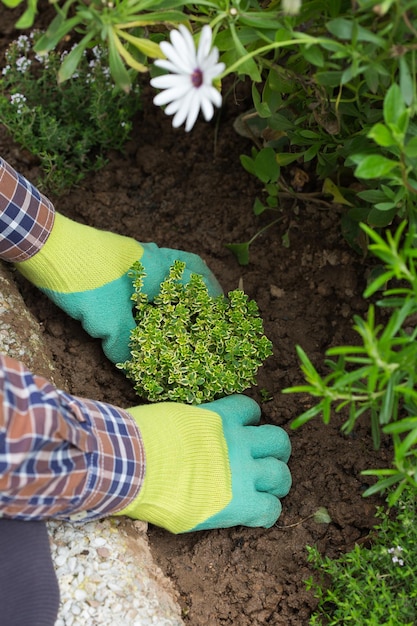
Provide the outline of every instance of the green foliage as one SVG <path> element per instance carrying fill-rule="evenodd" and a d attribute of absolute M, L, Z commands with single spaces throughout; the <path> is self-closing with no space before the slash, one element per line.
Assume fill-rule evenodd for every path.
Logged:
<path fill-rule="evenodd" d="M 114 81 L 120 89 L 128 92 L 132 86 L 131 73 L 127 68 L 132 68 L 137 72 L 147 72 L 147 57 L 155 58 L 162 56 L 158 44 L 150 39 L 147 31 L 148 27 L 159 23 L 161 30 L 165 30 L 167 23 L 177 23 L 186 19 L 182 12 L 175 9 L 184 5 L 181 1 L 169 0 L 117 0 L 113 2 L 103 2 L 96 0 L 86 3 L 81 0 L 58 0 L 52 3 L 56 10 L 56 15 L 36 45 L 36 51 L 41 55 L 47 54 L 70 34 L 77 34 L 77 42 L 59 69 L 59 80 L 62 82 L 69 79 L 77 69 L 85 51 L 91 47 L 99 44 L 107 49 L 109 68 Z M 27 10 L 14 26 L 21 28 L 32 28 L 38 9 L 38 0 L 27 0 Z M 5 5 L 11 7 L 21 4 L 22 0 L 1 0 Z"/>
<path fill-rule="evenodd" d="M 366 320 L 355 315 L 355 328 L 361 339 L 361 345 L 335 347 L 328 350 L 326 363 L 329 373 L 322 377 L 301 347 L 297 347 L 303 373 L 307 384 L 284 389 L 284 393 L 308 393 L 320 401 L 293 421 L 292 428 L 296 428 L 320 414 L 325 423 L 329 423 L 333 406 L 337 412 L 348 408 L 348 417 L 341 428 L 348 434 L 352 431 L 359 417 L 365 412 L 370 418 L 375 447 L 379 447 L 381 430 L 392 438 L 394 453 L 393 468 L 370 470 L 364 473 L 378 477 L 378 482 L 367 490 L 364 495 L 369 495 L 397 484 L 396 490 L 389 496 L 393 504 L 408 483 L 417 488 L 417 340 L 417 328 L 414 320 L 417 313 L 417 238 L 415 229 L 404 232 L 407 225 L 404 221 L 393 236 L 388 230 L 386 240 L 366 226 L 362 226 L 372 241 L 368 248 L 385 264 L 385 270 L 373 278 L 365 293 L 366 297 L 372 296 L 384 287 L 383 296 L 376 304 L 390 312 L 387 324 L 377 324 L 375 306 L 370 304 Z"/>
<path fill-rule="evenodd" d="M 370 174 L 365 164 L 355 164 L 352 156 L 382 156 L 373 139 L 381 140 L 380 124 L 401 128 L 413 119 L 417 109 L 416 73 L 417 37 L 417 20 L 414 0 L 399 0 L 381 3 L 377 0 L 363 0 L 353 3 L 349 0 L 304 1 L 298 11 L 288 10 L 289 2 L 272 2 L 267 5 L 257 0 L 246 3 L 236 0 L 203 0 L 197 4 L 183 0 L 119 0 L 112 2 L 73 0 L 57 0 L 54 4 L 56 15 L 36 46 L 37 53 L 43 54 L 55 48 L 66 36 L 76 34 L 76 43 L 59 69 L 59 81 L 68 80 L 77 68 L 86 50 L 98 43 L 107 49 L 110 71 L 114 81 L 123 90 L 128 91 L 132 84 L 132 73 L 148 71 L 150 59 L 163 57 L 158 43 L 167 37 L 167 29 L 186 22 L 198 38 L 201 26 L 208 22 L 213 30 L 215 44 L 226 67 L 221 79 L 228 75 L 251 82 L 253 106 L 235 123 L 237 131 L 254 139 L 255 150 L 251 157 L 242 154 L 242 164 L 266 185 L 265 209 L 278 207 L 279 192 L 283 190 L 281 169 L 292 162 L 313 163 L 317 176 L 337 178 L 358 168 L 357 175 Z M 398 85 L 402 105 L 408 112 L 394 120 L 395 109 L 382 106 L 387 91 L 393 83 Z M 347 222 L 365 221 L 375 204 L 364 197 L 355 202 L 354 209 L 344 217 Z M 17 26 L 26 28 L 31 26 L 37 10 L 37 0 L 28 0 L 28 9 Z M 374 209 L 384 214 L 380 219 L 388 224 L 389 208 Z M 394 143 L 383 147 L 396 152 L 399 137 L 394 137 Z M 387 202 L 402 207 L 403 199 L 391 198 Z M 19 0 L 1 0 L 10 7 L 20 4 Z M 415 133 L 414 125 L 409 123 L 407 131 L 411 138 Z M 408 158 L 414 159 L 414 141 L 409 148 Z M 397 95 L 391 104 L 400 102 Z M 390 171 L 382 168 L 383 176 Z"/>
<path fill-rule="evenodd" d="M 341 224 L 342 232 L 352 246 L 362 253 L 359 223 L 364 222 L 376 227 L 388 226 L 395 216 L 415 219 L 417 136 L 415 117 L 417 110 L 416 65 L 417 43 L 417 24 L 416 3 L 403 0 L 382 3 L 375 1 L 365 0 L 360 2 L 303 2 L 298 15 L 290 17 L 279 16 L 280 27 L 265 47 L 253 51 L 263 81 L 252 85 L 253 108 L 242 114 L 234 126 L 239 133 L 253 139 L 255 145 L 250 156 L 242 155 L 242 165 L 265 185 L 263 197 L 255 199 L 254 212 L 258 215 L 266 210 L 279 211 L 281 197 L 303 198 L 302 190 L 292 188 L 285 178 L 285 166 L 295 162 L 300 166 L 307 163 L 310 175 L 314 172 L 322 181 L 330 177 L 336 186 L 346 185 L 348 189 L 339 189 L 339 194 L 347 198 Z M 237 250 L 250 244 L 233 244 Z M 353 183 L 358 178 L 363 189 Z M 327 189 L 323 185 L 323 196 L 327 195 Z"/>
<path fill-rule="evenodd" d="M 406 106 L 401 91 L 400 86 L 394 83 L 388 90 L 384 99 L 383 112 L 383 121 L 375 123 L 368 132 L 368 136 L 378 145 L 378 152 L 351 155 L 351 162 L 356 165 L 355 176 L 363 180 L 370 180 L 371 188 L 358 193 L 358 198 L 372 203 L 372 208 L 368 210 L 364 216 L 369 224 L 379 227 L 389 225 L 395 216 L 408 218 L 411 222 L 415 222 L 417 215 L 416 207 L 417 195 L 417 126 L 410 122 L 411 108 Z"/>
<path fill-rule="evenodd" d="M 39 54 L 43 54 L 55 48 L 66 35 L 75 31 L 81 38 L 77 37 L 77 43 L 62 64 L 59 71 L 59 80 L 64 81 L 71 77 L 77 68 L 85 50 L 94 45 L 100 44 L 107 49 L 110 72 L 117 86 L 126 92 L 130 91 L 132 85 L 130 67 L 136 72 L 147 72 L 147 58 L 163 57 L 158 44 L 149 38 L 148 29 L 158 23 L 161 30 L 165 31 L 167 24 L 185 21 L 185 16 L 178 8 L 183 7 L 183 2 L 174 0 L 120 0 L 105 2 L 96 0 L 86 3 L 81 0 L 67 0 L 54 3 L 57 13 L 41 40 L 37 44 L 36 49 Z"/>
<path fill-rule="evenodd" d="M 151 304 L 142 290 L 144 271 L 139 262 L 134 265 L 131 271 L 135 291 L 132 297 L 136 304 L 136 326 L 131 335 L 131 360 L 118 365 L 134 383 L 138 395 L 151 401 L 167 400 L 198 404 L 244 390 L 256 382 L 256 371 L 272 353 L 272 344 L 263 333 L 263 325 L 257 305 L 240 290 L 231 291 L 227 298 L 222 295 L 214 298 L 210 296 L 201 276 L 194 273 L 186 286 L 180 281 L 186 264 L 176 261 L 172 266 L 168 277 L 161 285 L 160 293 Z"/>
<path fill-rule="evenodd" d="M 33 154 L 39 157 L 44 174 L 38 185 L 58 193 L 77 182 L 90 170 L 99 168 L 105 164 L 105 151 L 111 148 L 119 149 L 123 146 L 131 131 L 131 119 L 140 106 L 138 89 L 127 95 L 116 88 L 109 74 L 107 54 L 99 48 L 95 48 L 81 58 L 77 74 L 63 85 L 57 83 L 57 72 L 64 55 L 53 52 L 41 58 L 34 52 L 32 44 L 42 35 L 38 34 L 32 39 L 23 34 L 10 45 L 6 53 L 6 62 L 0 80 L 0 119 L 16 141 Z"/>
<path fill-rule="evenodd" d="M 381 521 L 374 529 L 370 537 L 372 544 L 370 549 L 357 544 L 353 550 L 335 559 L 321 556 L 316 547 L 307 547 L 309 561 L 317 571 L 317 575 L 310 578 L 307 582 L 307 589 L 313 589 L 319 601 L 318 609 L 311 617 L 309 623 L 315 626 L 321 625 L 334 626 L 341 624 L 355 626 L 359 625 L 380 626 L 412 626 L 417 623 L 417 554 L 415 549 L 417 538 L 417 526 L 415 522 L 417 514 L 417 501 L 415 492 L 407 488 L 395 511 L 395 516 L 389 510 L 379 509 L 377 514 Z"/>

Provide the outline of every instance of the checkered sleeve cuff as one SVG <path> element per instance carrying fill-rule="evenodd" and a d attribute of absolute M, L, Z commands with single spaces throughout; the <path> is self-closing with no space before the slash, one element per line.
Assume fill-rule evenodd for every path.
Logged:
<path fill-rule="evenodd" d="M 55 211 L 53 204 L 34 187 L 31 183 L 18 173 L 5 161 L 0 156 L 0 259 L 10 262 L 20 262 L 28 259 L 38 252 L 47 239 L 53 226 Z"/>

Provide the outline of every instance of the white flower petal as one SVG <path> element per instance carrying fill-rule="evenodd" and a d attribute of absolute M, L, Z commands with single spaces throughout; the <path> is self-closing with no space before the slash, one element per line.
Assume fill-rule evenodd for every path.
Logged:
<path fill-rule="evenodd" d="M 197 53 L 197 61 L 199 68 L 201 65 L 209 54 L 211 46 L 212 38 L 212 32 L 210 26 L 204 25 L 201 31 L 199 43 Z"/>
<path fill-rule="evenodd" d="M 225 63 L 221 62 L 217 63 L 212 67 L 206 69 L 207 74 L 212 76 L 212 78 L 214 78 L 218 76 L 224 71 L 226 67 Z"/>
<path fill-rule="evenodd" d="M 183 85 L 188 87 L 192 87 L 190 79 L 188 75 L 169 74 L 165 74 L 152 78 L 150 81 L 151 86 L 160 89 L 165 89 Z"/>
<path fill-rule="evenodd" d="M 188 114 L 185 127 L 185 131 L 188 132 L 192 129 L 197 119 L 199 112 L 200 108 L 199 108 L 198 104 L 196 104 L 191 107 Z"/>
<path fill-rule="evenodd" d="M 180 32 L 176 31 L 172 31 L 171 36 L 171 40 L 174 44 L 173 38 L 176 32 L 178 34 L 178 38 L 182 36 L 181 48 L 184 52 L 185 58 L 192 59 L 192 64 L 196 63 L 196 53 L 194 40 L 192 35 L 190 31 L 181 23 L 178 28 Z"/>
<path fill-rule="evenodd" d="M 170 102 L 181 98 L 190 91 L 190 87 L 178 86 L 162 91 L 156 95 L 153 101 L 157 106 L 162 106 Z"/>
<path fill-rule="evenodd" d="M 188 63 L 193 56 L 194 53 L 190 56 L 188 45 L 186 40 L 182 34 L 179 30 L 172 30 L 170 34 L 170 38 L 172 45 L 172 47 L 176 52 L 180 58 Z"/>
<path fill-rule="evenodd" d="M 177 111 L 173 118 L 172 123 L 172 127 L 177 128 L 183 124 L 186 119 L 188 114 L 188 110 L 183 107 Z"/>
<path fill-rule="evenodd" d="M 167 115 L 171 115 L 175 114 L 178 110 L 184 106 L 182 98 L 173 101 L 166 106 L 165 108 L 165 112 Z"/>
<path fill-rule="evenodd" d="M 201 65 L 201 69 L 206 72 L 207 71 L 214 72 L 215 68 L 220 73 L 225 67 L 224 63 L 218 63 L 219 54 L 218 50 L 214 47 L 207 58 L 203 61 Z"/>
<path fill-rule="evenodd" d="M 202 98 L 200 104 L 203 115 L 206 121 L 210 121 L 212 119 L 214 112 L 214 108 L 212 102 L 207 98 Z"/>
<path fill-rule="evenodd" d="M 205 70 L 203 73 L 203 81 L 205 85 L 210 86 L 211 86 L 213 82 L 213 81 L 220 75 L 224 68 L 220 67 L 220 72 L 218 66 L 225 65 L 223 64 L 217 64 L 214 69 Z"/>
<path fill-rule="evenodd" d="M 172 122 L 174 127 L 175 128 L 183 124 L 187 118 L 189 114 L 190 110 L 190 106 L 192 105 L 195 90 L 192 91 L 185 95 L 182 101 L 182 106 L 178 110 L 175 115 Z"/>
<path fill-rule="evenodd" d="M 201 108 L 201 101 L 202 93 L 201 89 L 193 91 L 191 99 L 189 103 L 189 112 L 187 118 L 185 130 L 188 131 L 193 127 L 198 116 Z"/>
<path fill-rule="evenodd" d="M 204 86 L 204 94 L 206 98 L 206 99 L 210 100 L 213 104 L 219 108 L 220 106 L 221 108 L 222 101 L 222 97 L 220 93 L 216 88 L 212 86 L 208 87 Z"/>
<path fill-rule="evenodd" d="M 204 58 L 201 61 L 199 65 L 200 69 L 204 71 L 208 70 L 216 65 L 217 61 L 218 61 L 219 53 L 217 48 L 213 48 L 209 54 Z"/>
<path fill-rule="evenodd" d="M 166 42 L 161 42 L 160 47 L 162 51 L 168 59 L 170 61 L 177 67 L 176 71 L 183 72 L 189 72 L 193 70 L 193 59 L 191 60 L 186 57 L 184 58 L 180 50 L 178 50 L 171 45 L 170 43 Z"/>
<path fill-rule="evenodd" d="M 157 59 L 159 60 L 155 60 L 154 64 L 158 67 L 165 69 L 173 73 L 181 74 L 189 76 L 189 69 L 185 72 L 180 72 L 179 68 L 170 61 L 169 61 L 165 59 Z"/>

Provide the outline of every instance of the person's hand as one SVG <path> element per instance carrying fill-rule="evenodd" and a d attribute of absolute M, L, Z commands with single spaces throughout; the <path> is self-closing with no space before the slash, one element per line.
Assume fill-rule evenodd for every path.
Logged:
<path fill-rule="evenodd" d="M 146 461 L 146 470 L 144 483 L 138 496 L 129 506 L 117 514 L 147 521 L 176 533 L 243 525 L 251 527 L 272 527 L 281 513 L 280 499 L 288 493 L 291 485 L 291 476 L 287 464 L 291 450 L 289 438 L 284 429 L 271 425 L 257 426 L 260 418 L 260 408 L 253 400 L 243 395 L 233 395 L 198 407 L 172 403 L 164 403 L 135 407 L 128 410 L 137 423 L 143 439 Z"/>
<path fill-rule="evenodd" d="M 127 273 L 135 261 L 140 260 L 146 273 L 143 289 L 151 301 L 158 293 L 161 282 L 167 277 L 171 265 L 177 259 L 187 263 L 182 281 L 187 282 L 192 272 L 202 275 L 211 295 L 219 295 L 222 291 L 220 285 L 203 260 L 196 254 L 159 247 L 153 243 L 141 244 L 131 238 L 85 226 L 56 213 L 53 229 L 46 242 L 39 252 L 27 261 L 15 264 L 19 271 L 46 294 L 61 308 L 72 317 L 80 321 L 87 332 L 92 336 L 103 339 L 103 349 L 107 357 L 115 363 L 130 359 L 129 343 L 131 331 L 135 326 L 131 296 L 133 292 L 132 280 Z"/>

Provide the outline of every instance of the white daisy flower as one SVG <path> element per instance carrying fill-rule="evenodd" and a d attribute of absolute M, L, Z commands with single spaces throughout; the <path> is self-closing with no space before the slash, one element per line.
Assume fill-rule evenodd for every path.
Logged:
<path fill-rule="evenodd" d="M 212 47 L 212 30 L 207 24 L 202 28 L 197 49 L 190 31 L 181 23 L 176 30 L 171 31 L 170 36 L 171 42 L 161 42 L 160 46 L 167 59 L 155 61 L 155 65 L 169 71 L 171 73 L 153 78 L 150 82 L 152 86 L 162 90 L 154 99 L 154 103 L 158 106 L 167 105 L 164 112 L 168 115 L 174 115 L 173 122 L 174 129 L 185 123 L 185 131 L 190 131 L 194 125 L 199 113 L 200 108 L 206 121 L 210 120 L 214 113 L 214 105 L 220 108 L 222 100 L 221 95 L 213 85 L 213 81 L 225 68 L 225 63 L 218 63 L 219 53 L 216 47 Z"/>

